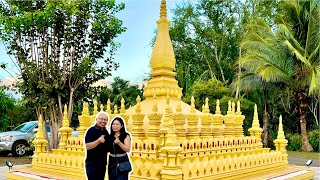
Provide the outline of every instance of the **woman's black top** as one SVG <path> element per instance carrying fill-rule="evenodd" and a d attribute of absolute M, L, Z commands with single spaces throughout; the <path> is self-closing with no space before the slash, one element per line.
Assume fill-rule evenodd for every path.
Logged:
<path fill-rule="evenodd" d="M 109 177 L 116 177 L 122 175 L 126 175 L 129 173 L 127 172 L 120 172 L 117 168 L 117 164 L 123 162 L 130 162 L 129 159 L 128 154 L 124 155 L 126 156 L 119 157 L 115 157 L 109 156 L 109 162 L 108 169 Z M 126 153 L 119 145 L 114 143 L 115 138 L 116 139 L 114 136 L 110 136 L 111 142 L 113 142 L 112 144 L 112 148 L 110 151 L 111 154 L 122 154 Z M 125 138 L 129 135 L 130 138 L 130 135 L 127 133 L 121 133 L 119 137 L 119 139 L 124 145 L 124 142 Z"/>
<path fill-rule="evenodd" d="M 113 154 L 122 154 L 126 153 L 118 144 L 112 143 L 113 145 L 113 146 L 110 153 Z M 129 136 L 130 137 L 128 133 L 121 133 L 119 137 L 119 139 L 124 145 L 124 141 L 127 136 Z M 111 142 L 113 142 L 114 142 L 116 138 L 113 135 L 111 138 Z"/>

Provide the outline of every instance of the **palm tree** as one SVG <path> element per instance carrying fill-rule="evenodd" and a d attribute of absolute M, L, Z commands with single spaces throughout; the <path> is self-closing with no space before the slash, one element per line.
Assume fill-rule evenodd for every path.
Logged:
<path fill-rule="evenodd" d="M 283 82 L 287 88 L 291 89 L 294 93 L 295 97 L 299 103 L 298 106 L 300 117 L 300 123 L 302 142 L 303 142 L 302 149 L 305 151 L 313 151 L 307 137 L 307 126 L 305 113 L 308 109 L 308 101 L 310 97 L 320 95 L 320 65 L 319 57 L 320 35 L 320 26 L 319 22 L 320 16 L 320 7 L 318 1 L 314 0 L 308 1 L 283 1 L 279 3 L 282 10 L 276 30 L 271 29 L 265 21 L 259 21 L 249 26 L 249 34 L 243 42 L 242 47 L 244 51 L 244 55 L 239 60 L 240 66 L 244 68 L 245 73 L 255 73 L 262 81 L 269 82 Z"/>

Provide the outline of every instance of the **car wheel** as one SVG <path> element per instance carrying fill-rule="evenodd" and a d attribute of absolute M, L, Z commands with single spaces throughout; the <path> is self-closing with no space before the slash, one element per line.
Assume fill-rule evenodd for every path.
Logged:
<path fill-rule="evenodd" d="M 19 142 L 15 142 L 13 146 L 12 151 L 13 156 L 23 156 L 27 153 L 26 152 L 27 143 L 22 141 L 17 141 Z"/>

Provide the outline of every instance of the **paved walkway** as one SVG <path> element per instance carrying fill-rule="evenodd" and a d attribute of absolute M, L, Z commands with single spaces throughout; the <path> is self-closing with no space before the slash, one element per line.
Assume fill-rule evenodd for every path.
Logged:
<path fill-rule="evenodd" d="M 8 171 L 8 167 L 6 166 L 0 166 L 0 180 L 6 180 L 6 174 Z M 19 165 L 13 166 L 13 169 L 17 168 L 26 167 L 24 166 L 29 166 L 32 164 L 28 164 L 26 165 Z"/>

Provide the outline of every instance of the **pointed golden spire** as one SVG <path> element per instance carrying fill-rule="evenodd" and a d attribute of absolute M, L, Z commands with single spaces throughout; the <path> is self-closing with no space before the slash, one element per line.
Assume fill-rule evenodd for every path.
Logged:
<path fill-rule="evenodd" d="M 139 95 L 138 95 L 136 99 L 137 104 L 136 105 L 135 111 L 136 113 L 140 113 L 141 111 L 141 109 L 140 105 L 141 99 Z"/>
<path fill-rule="evenodd" d="M 94 109 L 93 113 L 94 115 L 98 113 L 98 106 L 97 108 L 98 103 L 95 99 L 93 103 L 94 105 Z"/>
<path fill-rule="evenodd" d="M 257 109 L 257 105 L 255 103 L 254 110 L 254 115 L 253 120 L 252 127 L 256 127 L 259 128 L 260 127 L 259 122 Z"/>
<path fill-rule="evenodd" d="M 104 111 L 104 107 L 102 103 L 100 106 L 100 111 Z"/>
<path fill-rule="evenodd" d="M 209 102 L 208 104 L 209 100 L 207 97 L 205 100 L 204 113 L 210 113 L 209 104 Z"/>
<path fill-rule="evenodd" d="M 63 120 L 63 125 L 61 126 L 65 127 L 69 127 L 68 113 L 67 110 L 67 106 L 65 103 L 64 107 Z"/>
<path fill-rule="evenodd" d="M 167 19 L 167 14 L 166 1 L 164 0 L 161 1 L 160 12 L 160 19 L 163 18 L 163 19 Z"/>
<path fill-rule="evenodd" d="M 172 72 L 175 67 L 176 62 L 172 44 L 169 34 L 169 26 L 170 24 L 167 18 L 166 0 L 162 0 L 161 4 L 160 13 L 160 18 L 157 22 L 158 26 L 158 32 L 151 56 L 151 67 L 154 71 L 149 74 L 153 77 L 159 76 L 174 77 L 176 73 Z"/>
<path fill-rule="evenodd" d="M 82 115 L 89 115 L 89 106 L 87 102 L 84 102 L 83 104 L 83 108 Z"/>
<path fill-rule="evenodd" d="M 150 63 L 152 70 L 151 74 L 150 72 L 151 79 L 148 81 L 143 94 L 146 99 L 152 98 L 154 94 L 158 97 L 166 98 L 167 94 L 171 97 L 177 97 L 177 94 L 182 94 L 182 90 L 183 89 L 179 88 L 178 81 L 173 77 L 177 74 L 172 70 L 174 70 L 176 63 L 173 46 L 170 38 L 169 31 L 170 23 L 167 18 L 167 14 L 166 1 L 162 0 L 160 8 L 160 18 L 157 22 L 157 27 L 158 31 L 154 45 L 152 51 Z"/>
<path fill-rule="evenodd" d="M 232 102 L 232 112 L 234 115 L 235 111 L 235 104 L 236 103 Z"/>
<path fill-rule="evenodd" d="M 240 101 L 237 101 L 237 110 L 236 114 L 239 115 L 243 114 L 241 112 Z"/>
<path fill-rule="evenodd" d="M 116 105 L 114 105 L 114 114 L 118 114 L 118 106 Z"/>
<path fill-rule="evenodd" d="M 285 137 L 283 129 L 282 119 L 282 115 L 280 115 L 279 120 L 279 125 L 277 139 L 285 139 Z"/>
<path fill-rule="evenodd" d="M 38 131 L 36 137 L 37 140 L 41 140 L 44 139 L 43 130 L 43 119 L 41 114 L 40 114 L 38 122 Z"/>
<path fill-rule="evenodd" d="M 216 102 L 216 109 L 215 114 L 221 114 L 220 106 L 220 102 L 218 99 Z"/>
<path fill-rule="evenodd" d="M 196 112 L 195 107 L 195 100 L 193 96 L 191 98 L 191 103 L 190 107 L 191 105 L 190 112 L 191 113 L 195 113 Z"/>
<path fill-rule="evenodd" d="M 106 112 L 109 114 L 111 114 L 111 106 L 110 108 L 111 104 L 110 99 L 108 99 L 107 103 L 107 107 Z"/>
<path fill-rule="evenodd" d="M 228 109 L 227 114 L 232 114 L 231 101 L 229 99 L 228 104 Z"/>
<path fill-rule="evenodd" d="M 126 112 L 125 107 L 125 101 L 123 97 L 121 100 L 121 106 L 120 113 L 122 113 L 122 114 Z"/>

